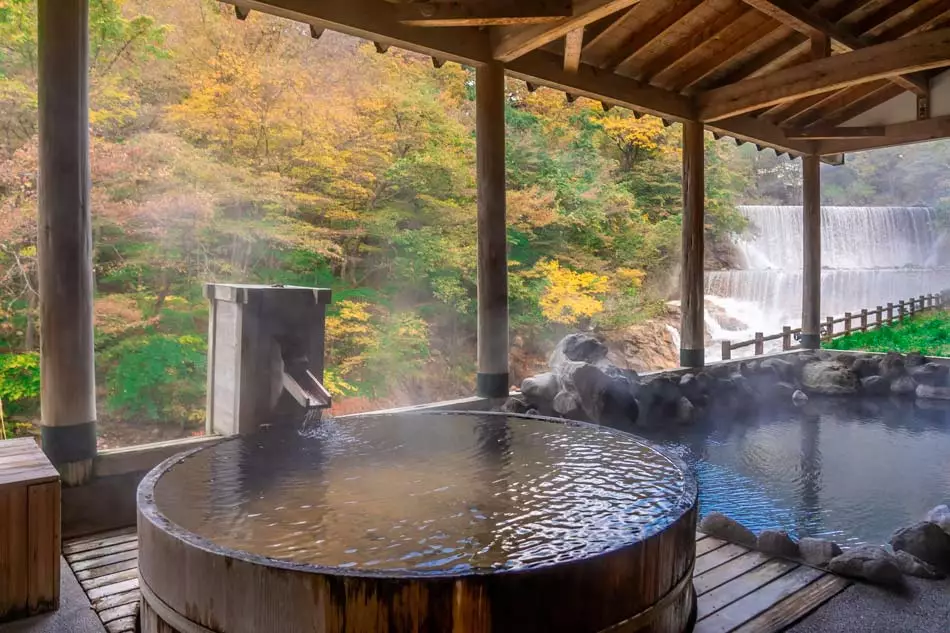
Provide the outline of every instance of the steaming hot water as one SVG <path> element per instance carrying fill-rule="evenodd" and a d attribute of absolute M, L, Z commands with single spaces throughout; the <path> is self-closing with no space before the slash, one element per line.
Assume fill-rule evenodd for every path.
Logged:
<path fill-rule="evenodd" d="M 941 291 L 950 281 L 950 263 L 934 210 L 922 207 L 830 207 L 822 207 L 822 315 L 840 316 L 847 311 L 858 313 L 862 309 Z M 710 271 L 705 272 L 706 324 L 713 341 L 749 339 L 757 330 L 768 334 L 780 332 L 783 325 L 798 327 L 800 323 L 802 283 L 802 208 L 790 206 L 741 206 L 737 209 L 749 220 L 749 231 L 735 243 L 742 260 L 738 270 Z M 710 358 L 719 359 L 719 350 L 710 350 Z"/>
<path fill-rule="evenodd" d="M 328 420 L 311 427 L 305 434 L 274 432 L 229 440 L 185 458 L 162 476 L 155 487 L 155 502 L 167 519 L 217 546 L 281 560 L 342 569 L 407 572 L 421 574 L 529 568 L 591 557 L 657 533 L 695 500 L 692 479 L 681 464 L 630 435 L 597 427 L 499 415 L 465 414 L 442 415 L 409 413 Z"/>

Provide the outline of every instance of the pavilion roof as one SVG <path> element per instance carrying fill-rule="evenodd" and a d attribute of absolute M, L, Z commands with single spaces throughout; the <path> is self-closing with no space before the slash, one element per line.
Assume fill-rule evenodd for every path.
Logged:
<path fill-rule="evenodd" d="M 795 155 L 838 155 L 844 152 L 910 143 L 950 136 L 950 73 L 940 74 L 950 63 L 950 0 L 572 0 L 414 0 L 398 2 L 383 0 L 228 0 L 238 5 L 239 15 L 255 9 L 311 24 L 313 35 L 326 28 L 373 40 L 381 49 L 393 45 L 432 56 L 437 65 L 446 59 L 472 65 L 503 63 L 509 76 L 564 91 L 572 98 L 582 96 L 674 121 L 698 120 L 715 133 Z"/>

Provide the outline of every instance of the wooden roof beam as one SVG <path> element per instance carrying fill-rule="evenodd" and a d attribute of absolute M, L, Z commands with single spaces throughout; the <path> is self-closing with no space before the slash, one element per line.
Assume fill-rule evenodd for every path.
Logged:
<path fill-rule="evenodd" d="M 546 23 L 572 16 L 572 0 L 519 0 L 515 3 L 508 0 L 455 0 L 446 2 L 431 2 L 423 1 L 396 3 L 396 10 L 399 21 L 405 24 L 430 27 L 484 26 Z"/>
<path fill-rule="evenodd" d="M 701 118 L 705 121 L 712 121 L 745 113 L 788 101 L 910 72 L 950 66 L 950 29 L 944 29 L 869 47 L 856 51 L 814 61 L 760 77 L 752 78 L 705 92 L 698 96 Z"/>
<path fill-rule="evenodd" d="M 941 117 L 891 124 L 884 126 L 883 134 L 877 137 L 845 140 L 829 140 L 821 141 L 818 145 L 818 152 L 822 155 L 874 149 L 927 141 L 950 137 L 950 115 Z"/>
<path fill-rule="evenodd" d="M 565 37 L 564 64 L 565 71 L 573 73 L 578 71 L 583 46 L 584 28 L 582 27 L 569 32 Z"/>
<path fill-rule="evenodd" d="M 578 0 L 574 5 L 572 17 L 558 19 L 552 23 L 520 27 L 496 27 L 492 29 L 493 55 L 496 60 L 508 62 L 555 40 L 565 37 L 568 33 L 635 4 L 639 0 Z"/>
<path fill-rule="evenodd" d="M 786 135 L 789 139 L 800 140 L 833 140 L 850 139 L 877 138 L 886 136 L 885 126 L 880 125 L 876 126 L 853 126 L 849 127 L 817 126 L 801 130 L 786 130 Z"/>
<path fill-rule="evenodd" d="M 812 39 L 824 37 L 830 38 L 842 45 L 847 50 L 859 50 L 875 44 L 874 40 L 856 36 L 846 29 L 839 26 L 806 9 L 795 0 L 742 0 L 748 5 L 805 35 Z M 926 77 L 901 77 L 890 77 L 890 80 L 918 94 L 926 94 L 928 87 Z"/>

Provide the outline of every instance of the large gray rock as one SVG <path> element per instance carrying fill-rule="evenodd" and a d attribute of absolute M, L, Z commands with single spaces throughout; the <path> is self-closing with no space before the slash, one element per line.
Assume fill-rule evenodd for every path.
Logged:
<path fill-rule="evenodd" d="M 570 383 L 562 381 L 562 385 L 566 390 L 573 386 L 578 401 L 587 419 L 599 424 L 621 428 L 629 428 L 637 421 L 639 409 L 629 384 L 625 379 L 610 377 L 599 368 L 586 363 L 580 363 L 571 374 Z"/>
<path fill-rule="evenodd" d="M 684 396 L 681 396 L 677 405 L 676 418 L 679 423 L 684 424 L 692 422 L 695 414 L 695 407 L 689 399 Z"/>
<path fill-rule="evenodd" d="M 892 394 L 900 396 L 908 396 L 916 394 L 917 385 L 916 381 L 911 377 L 907 375 L 897 377 L 891 383 L 890 389 Z"/>
<path fill-rule="evenodd" d="M 795 369 L 795 365 L 787 360 L 780 358 L 768 358 L 761 361 L 760 365 L 761 371 L 771 371 L 775 373 L 779 381 L 790 381 L 794 380 Z"/>
<path fill-rule="evenodd" d="M 904 357 L 900 354 L 896 352 L 888 352 L 879 362 L 879 372 L 881 376 L 889 380 L 893 380 L 905 374 L 905 364 Z"/>
<path fill-rule="evenodd" d="M 550 372 L 546 372 L 524 379 L 521 385 L 521 391 L 527 401 L 536 406 L 550 406 L 560 389 L 558 381 L 555 375 Z"/>
<path fill-rule="evenodd" d="M 850 369 L 837 361 L 818 361 L 804 366 L 802 370 L 802 383 L 806 390 L 811 392 L 828 395 L 850 395 L 856 393 L 858 388 L 858 382 L 857 375 Z"/>
<path fill-rule="evenodd" d="M 896 563 L 902 572 L 906 575 L 928 579 L 940 579 L 945 577 L 945 574 L 938 570 L 933 566 L 919 559 L 906 551 L 899 550 L 894 553 L 894 558 Z"/>
<path fill-rule="evenodd" d="M 869 356 L 867 357 L 860 357 L 852 364 L 851 369 L 862 379 L 870 376 L 874 376 L 878 374 L 880 367 L 880 358 Z"/>
<path fill-rule="evenodd" d="M 950 535 L 933 522 L 923 521 L 899 530 L 892 536 L 890 543 L 894 550 L 903 550 L 943 571 L 950 571 Z"/>
<path fill-rule="evenodd" d="M 524 414 L 528 412 L 528 410 L 532 408 L 523 395 L 515 395 L 507 399 L 505 403 L 501 406 L 501 410 L 507 413 Z"/>
<path fill-rule="evenodd" d="M 919 366 L 925 364 L 927 360 L 920 351 L 913 351 L 915 352 L 910 352 L 905 355 L 904 358 L 905 367 L 909 368 Z"/>
<path fill-rule="evenodd" d="M 607 346 L 595 337 L 589 334 L 581 333 L 575 333 L 566 336 L 556 345 L 549 358 L 549 366 L 552 370 L 556 370 L 567 361 L 582 362 L 595 365 L 606 361 L 608 350 Z"/>
<path fill-rule="evenodd" d="M 870 375 L 860 379 L 862 390 L 869 395 L 886 395 L 890 392 L 891 386 L 888 380 L 879 375 Z"/>
<path fill-rule="evenodd" d="M 699 524 L 699 530 L 710 536 L 735 543 L 741 544 L 754 549 L 757 544 L 757 539 L 754 533 L 740 523 L 719 512 L 712 512 L 703 517 Z"/>
<path fill-rule="evenodd" d="M 927 513 L 927 520 L 938 525 L 942 529 L 946 532 L 950 533 L 950 508 L 947 504 L 937 506 Z"/>
<path fill-rule="evenodd" d="M 918 398 L 945 400 L 950 400 L 950 387 L 933 386 L 928 384 L 919 384 L 916 389 L 915 393 Z"/>
<path fill-rule="evenodd" d="M 826 566 L 833 558 L 842 554 L 841 548 L 835 543 L 829 540 L 817 538 L 805 537 L 799 541 L 798 546 L 802 560 L 810 565 L 822 567 Z"/>
<path fill-rule="evenodd" d="M 575 419 L 579 419 L 583 417 L 583 413 L 580 406 L 580 401 L 574 393 L 567 391 L 560 391 L 555 397 L 552 403 L 552 407 L 554 411 L 564 417 Z"/>
<path fill-rule="evenodd" d="M 794 559 L 799 557 L 800 553 L 798 544 L 785 531 L 771 530 L 765 530 L 758 535 L 756 548 L 762 552 L 786 558 Z"/>
<path fill-rule="evenodd" d="M 942 386 L 946 384 L 950 367 L 932 362 L 914 366 L 907 366 L 907 373 L 919 384 L 934 386 Z"/>
<path fill-rule="evenodd" d="M 865 545 L 852 548 L 837 556 L 828 563 L 828 570 L 839 575 L 865 580 L 876 584 L 893 587 L 899 587 L 903 585 L 903 575 L 893 556 L 883 548 L 878 546 Z"/>
<path fill-rule="evenodd" d="M 796 406 L 803 406 L 808 403 L 809 399 L 807 394 L 800 390 L 795 390 L 792 394 L 791 398 L 793 402 Z"/>

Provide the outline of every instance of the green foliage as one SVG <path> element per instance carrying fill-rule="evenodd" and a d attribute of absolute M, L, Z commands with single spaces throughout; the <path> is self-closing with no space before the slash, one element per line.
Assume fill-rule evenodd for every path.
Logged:
<path fill-rule="evenodd" d="M 40 393 L 40 378 L 39 355 L 35 353 L 21 353 L 17 354 L 0 354 L 0 397 L 5 415 L 15 415 L 33 412 L 38 409 Z"/>
<path fill-rule="evenodd" d="M 106 403 L 111 412 L 131 421 L 141 421 L 186 424 L 202 420 L 205 412 L 206 341 L 196 336 L 176 336 L 161 334 L 150 334 L 124 340 L 102 356 L 99 362 L 109 367 L 106 380 L 107 395 Z"/>
<path fill-rule="evenodd" d="M 840 350 L 860 350 L 876 352 L 898 351 L 903 353 L 918 351 L 926 355 L 941 356 L 950 356 L 950 311 L 939 311 L 921 314 L 895 325 L 883 327 L 866 332 L 859 332 L 824 343 L 823 347 Z"/>

